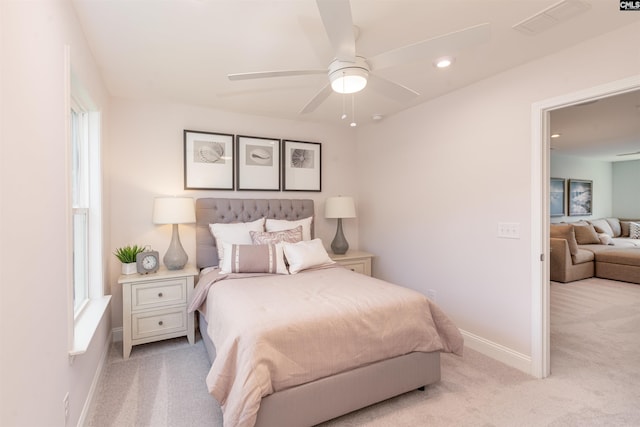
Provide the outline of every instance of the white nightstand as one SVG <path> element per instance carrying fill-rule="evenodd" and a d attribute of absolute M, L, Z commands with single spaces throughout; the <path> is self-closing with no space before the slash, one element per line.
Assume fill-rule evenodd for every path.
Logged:
<path fill-rule="evenodd" d="M 373 254 L 361 251 L 347 251 L 347 253 L 343 255 L 338 255 L 331 253 L 329 254 L 332 260 L 336 261 L 337 263 L 346 267 L 356 272 L 370 276 L 372 273 L 371 262 Z"/>
<path fill-rule="evenodd" d="M 158 272 L 144 275 L 140 274 L 121 275 L 118 280 L 123 289 L 123 358 L 128 359 L 133 345 L 147 343 L 186 335 L 190 344 L 195 343 L 194 314 L 187 314 L 187 305 L 190 300 L 194 287 L 194 277 L 198 275 L 198 271 L 194 266 L 188 265 L 183 270 L 168 270 L 164 267 L 160 268 Z"/>

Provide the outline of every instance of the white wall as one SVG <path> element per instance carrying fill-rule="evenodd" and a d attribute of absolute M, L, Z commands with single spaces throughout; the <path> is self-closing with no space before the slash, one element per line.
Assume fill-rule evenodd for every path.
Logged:
<path fill-rule="evenodd" d="M 187 195 L 193 197 L 254 198 L 310 198 L 315 200 L 316 236 L 322 238 L 328 248 L 336 231 L 336 220 L 324 220 L 324 200 L 331 195 L 355 195 L 357 189 L 355 155 L 356 149 L 354 131 L 348 127 L 335 127 L 231 113 L 193 106 L 147 103 L 115 98 L 112 102 L 110 135 L 112 140 L 109 150 L 111 198 L 110 202 L 112 223 L 111 234 L 112 249 L 130 243 L 149 245 L 164 255 L 171 238 L 171 225 L 157 226 L 151 222 L 154 197 L 165 195 Z M 183 129 L 318 142 L 322 143 L 322 192 L 222 191 L 204 191 L 184 190 L 183 167 Z M 121 263 L 111 256 L 110 269 L 110 282 L 112 286 L 112 316 L 114 327 L 122 326 L 122 310 L 121 289 L 117 282 Z M 195 225 L 180 225 L 179 231 L 182 243 L 191 261 L 195 261 Z M 357 219 L 345 219 L 343 223 L 345 235 L 353 249 L 357 249 L 358 243 Z M 360 208 L 356 196 L 356 209 Z"/>
<path fill-rule="evenodd" d="M 551 153 L 550 172 L 551 177 L 558 178 L 589 180 L 593 181 L 592 210 L 592 215 L 588 216 L 568 216 L 568 211 L 567 216 L 550 218 L 552 223 L 561 222 L 574 222 L 580 220 L 594 219 L 612 216 L 613 186 L 613 167 L 611 162 L 593 160 L 575 157 L 558 155 Z M 566 183 L 565 194 L 565 199 L 567 198 L 568 183 Z"/>
<path fill-rule="evenodd" d="M 638 47 L 620 40 L 636 40 L 640 35 L 640 25 L 636 24 L 495 76 L 360 129 L 358 133 L 360 224 L 360 247 L 375 253 L 374 274 L 424 292 L 431 288 L 437 292 L 436 300 L 461 328 L 517 356 L 531 357 L 532 323 L 532 292 L 531 269 L 540 255 L 532 252 L 531 211 L 540 207 L 532 206 L 531 179 L 541 173 L 531 170 L 531 111 L 532 103 L 639 74 L 640 60 Z M 497 222 L 515 222 L 520 224 L 520 240 L 497 239 Z"/>
<path fill-rule="evenodd" d="M 613 166 L 613 216 L 623 218 L 640 219 L 640 192 L 639 188 L 640 182 L 640 160 L 632 161 L 615 162 Z"/>
<path fill-rule="evenodd" d="M 68 284 L 71 280 L 71 262 L 68 189 L 67 143 L 65 132 L 64 44 L 70 45 L 73 69 L 98 107 L 107 108 L 108 97 L 71 5 L 68 1 L 0 1 L 1 59 L 2 63 L 1 94 L 1 207 L 0 304 L 0 371 L 0 426 L 60 426 L 77 424 L 100 359 L 106 348 L 110 327 L 109 316 L 105 316 L 86 354 L 76 357 L 71 366 L 68 355 L 68 312 Z M 63 398 L 69 391 L 70 415 L 65 424 Z"/>

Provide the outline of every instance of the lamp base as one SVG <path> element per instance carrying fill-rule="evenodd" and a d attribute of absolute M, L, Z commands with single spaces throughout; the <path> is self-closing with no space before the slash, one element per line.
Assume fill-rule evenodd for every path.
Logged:
<path fill-rule="evenodd" d="M 343 255 L 348 251 L 349 245 L 343 233 L 342 224 L 342 218 L 338 218 L 338 221 L 336 234 L 331 244 L 331 248 L 333 253 L 337 255 Z"/>
<path fill-rule="evenodd" d="M 163 262 L 168 270 L 178 270 L 183 269 L 186 264 L 188 260 L 188 256 L 181 244 L 178 231 L 178 224 L 173 224 L 172 239 L 168 249 L 166 253 L 163 258 Z"/>

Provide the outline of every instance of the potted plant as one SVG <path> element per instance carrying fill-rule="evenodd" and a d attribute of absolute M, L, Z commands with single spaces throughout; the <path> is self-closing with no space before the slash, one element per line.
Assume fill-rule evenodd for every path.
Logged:
<path fill-rule="evenodd" d="M 122 274 L 133 274 L 137 272 L 136 263 L 136 255 L 144 251 L 145 249 L 144 247 L 136 245 L 128 245 L 117 249 L 114 254 L 122 263 Z"/>

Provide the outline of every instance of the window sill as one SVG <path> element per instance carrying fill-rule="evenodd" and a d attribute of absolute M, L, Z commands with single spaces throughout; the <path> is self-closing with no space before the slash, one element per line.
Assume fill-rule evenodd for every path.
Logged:
<path fill-rule="evenodd" d="M 108 308 L 111 298 L 111 294 L 97 298 L 90 299 L 80 315 L 75 321 L 74 332 L 73 345 L 69 352 L 70 357 L 82 354 L 86 352 L 97 329 L 100 322 Z"/>

